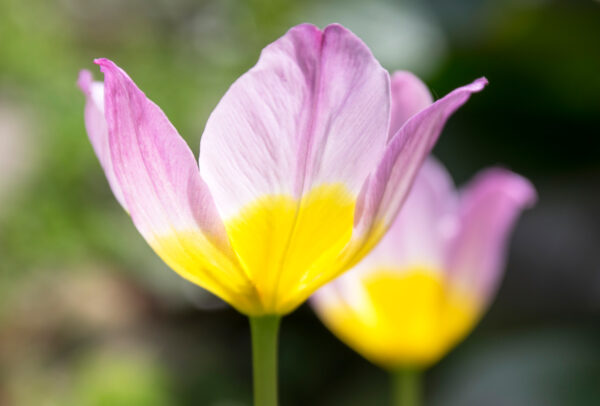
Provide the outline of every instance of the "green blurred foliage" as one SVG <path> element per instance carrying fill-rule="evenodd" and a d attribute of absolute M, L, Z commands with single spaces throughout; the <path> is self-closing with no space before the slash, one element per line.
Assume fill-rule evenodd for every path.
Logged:
<path fill-rule="evenodd" d="M 159 364 L 145 356 L 126 353 L 106 354 L 99 352 L 87 355 L 76 361 L 66 377 L 65 371 L 56 371 L 45 369 L 45 374 L 41 375 L 39 370 L 25 372 L 18 382 L 18 386 L 13 391 L 13 403 L 20 405 L 78 406 L 158 406 L 173 404 L 166 374 Z"/>

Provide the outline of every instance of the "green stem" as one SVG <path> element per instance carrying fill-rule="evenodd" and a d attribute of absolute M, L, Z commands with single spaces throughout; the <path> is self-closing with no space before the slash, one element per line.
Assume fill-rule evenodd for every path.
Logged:
<path fill-rule="evenodd" d="M 278 333 L 280 321 L 280 316 L 261 316 L 257 317 L 250 317 L 250 321 L 252 342 L 253 364 L 254 394 L 254 406 L 277 406 L 277 365 Z"/>
<path fill-rule="evenodd" d="M 421 373 L 419 370 L 407 368 L 403 368 L 392 373 L 393 406 L 422 406 L 422 390 Z"/>

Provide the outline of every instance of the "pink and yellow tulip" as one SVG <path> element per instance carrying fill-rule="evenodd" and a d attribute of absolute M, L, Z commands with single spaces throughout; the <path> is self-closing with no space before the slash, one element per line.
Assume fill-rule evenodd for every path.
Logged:
<path fill-rule="evenodd" d="M 183 277 L 217 295 L 250 318 L 252 326 L 256 406 L 276 405 L 276 339 L 279 317 L 294 310 L 317 289 L 346 271 L 368 253 L 393 222 L 425 157 L 429 154 L 449 116 L 487 83 L 484 78 L 457 89 L 431 105 L 414 97 L 421 82 L 409 74 L 401 79 L 407 122 L 390 132 L 390 120 L 397 117 L 390 95 L 395 91 L 388 75 L 361 40 L 340 25 L 331 25 L 322 30 L 305 23 L 294 28 L 263 50 L 257 64 L 233 83 L 210 116 L 201 139 L 199 161 L 157 105 L 150 101 L 123 70 L 108 59 L 95 60 L 104 74 L 104 82 L 93 82 L 90 72 L 82 71 L 78 82 L 86 97 L 85 119 L 88 134 L 114 194 L 144 238 L 164 262 Z"/>
<path fill-rule="evenodd" d="M 83 70 L 78 81 L 87 98 L 85 117 L 87 132 L 117 200 L 129 214 L 138 230 L 158 255 L 181 276 L 219 296 L 242 313 L 253 316 L 290 313 L 319 287 L 337 277 L 367 253 L 393 221 L 425 156 L 429 153 L 449 116 L 487 83 L 482 78 L 425 107 L 411 97 L 416 78 L 405 76 L 406 101 L 412 105 L 405 125 L 390 133 L 390 92 L 390 78 L 361 40 L 340 25 L 330 25 L 322 31 L 308 23 L 291 29 L 287 34 L 264 49 L 257 64 L 234 83 L 211 114 L 201 139 L 199 166 L 191 150 L 158 106 L 148 99 L 123 70 L 107 59 L 96 60 L 105 76 L 104 83 L 92 81 L 91 74 Z"/>

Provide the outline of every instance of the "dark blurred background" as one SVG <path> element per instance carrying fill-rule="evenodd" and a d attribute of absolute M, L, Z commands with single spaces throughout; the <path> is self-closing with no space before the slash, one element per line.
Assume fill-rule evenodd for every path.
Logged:
<path fill-rule="evenodd" d="M 88 141 L 83 124 L 83 97 L 74 84 L 80 68 L 88 68 L 101 78 L 92 58 L 109 57 L 124 67 L 146 93 L 159 104 L 196 152 L 206 118 L 231 83 L 254 64 L 262 48 L 295 24 L 307 21 L 323 26 L 331 22 L 341 22 L 363 38 L 388 70 L 411 69 L 423 78 L 437 98 L 483 74 L 490 80 L 489 88 L 471 99 L 450 121 L 435 151 L 461 185 L 482 167 L 499 164 L 529 177 L 539 190 L 539 205 L 524 214 L 512 241 L 505 280 L 487 316 L 466 341 L 427 374 L 427 405 L 600 405 L 600 161 L 600 1 L 505 0 L 351 1 L 189 0 L 0 0 L 0 405 L 69 406 L 250 405 L 251 390 L 249 333 L 246 319 L 207 294 L 179 278 L 154 255 L 113 198 Z M 387 405 L 388 377 L 338 342 L 305 305 L 284 320 L 281 341 L 281 404 L 292 406 L 317 405 Z"/>

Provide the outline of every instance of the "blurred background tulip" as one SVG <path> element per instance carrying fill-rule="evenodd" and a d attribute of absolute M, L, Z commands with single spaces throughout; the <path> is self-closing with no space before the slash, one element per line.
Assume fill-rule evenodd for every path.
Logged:
<path fill-rule="evenodd" d="M 323 321 L 336 335 L 361 354 L 382 367 L 393 370 L 405 367 L 423 369 L 438 361 L 451 347 L 468 333 L 492 299 L 503 272 L 508 240 L 521 210 L 534 203 L 535 191 L 528 181 L 508 171 L 494 168 L 482 172 L 458 194 L 454 189 L 448 174 L 440 164 L 431 158 L 421 171 L 401 212 L 392 227 L 373 251 L 351 270 L 317 292 L 313 297 L 313 305 Z"/>
<path fill-rule="evenodd" d="M 428 405 L 596 405 L 600 396 L 600 277 L 599 156 L 596 135 L 600 118 L 600 23 L 600 4 L 596 1 L 543 0 L 371 1 L 178 0 L 84 1 L 0 0 L 0 405 L 249 405 L 251 397 L 250 345 L 246 320 L 210 295 L 169 271 L 140 237 L 112 195 L 86 136 L 81 112 L 85 102 L 74 82 L 77 72 L 96 56 L 107 56 L 126 68 L 140 86 L 159 105 L 191 146 L 198 145 L 207 117 L 233 81 L 257 62 L 257 52 L 298 22 L 310 21 L 321 26 L 339 21 L 362 37 L 387 70 L 410 70 L 423 79 L 436 99 L 460 85 L 485 74 L 491 85 L 450 120 L 434 152 L 460 185 L 484 167 L 500 165 L 531 179 L 540 197 L 535 209 L 525 213 L 515 228 L 503 282 L 486 315 L 466 339 L 427 373 L 425 399 Z M 306 305 L 284 321 L 281 340 L 281 405 L 383 405 L 389 403 L 386 374 L 341 343 L 318 320 Z"/>
<path fill-rule="evenodd" d="M 430 157 L 422 168 L 400 213 L 390 229 L 378 245 L 350 271 L 319 290 L 312 298 L 313 307 L 326 326 L 343 341 L 366 358 L 395 375 L 394 384 L 398 405 L 420 405 L 420 374 L 442 357 L 473 328 L 492 298 L 503 272 L 507 243 L 520 212 L 535 202 L 535 190 L 527 180 L 511 172 L 497 168 L 484 170 L 458 194 L 446 169 Z"/>

